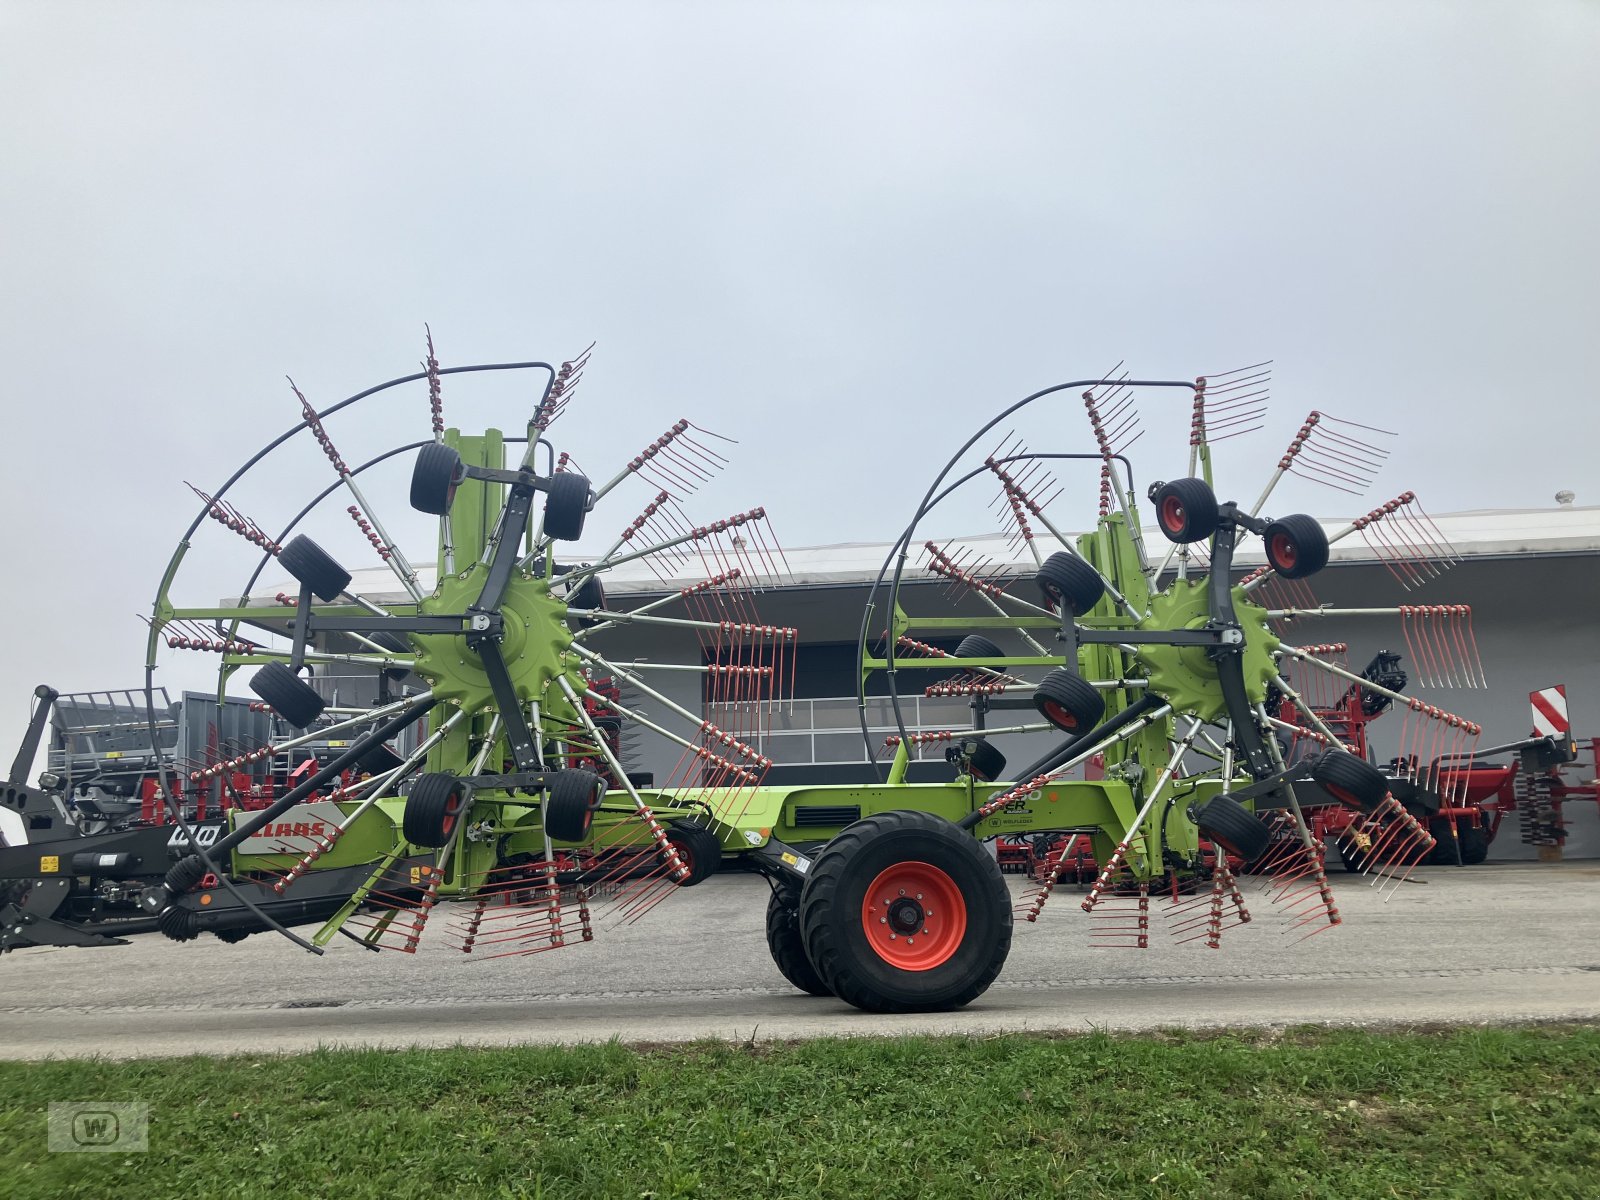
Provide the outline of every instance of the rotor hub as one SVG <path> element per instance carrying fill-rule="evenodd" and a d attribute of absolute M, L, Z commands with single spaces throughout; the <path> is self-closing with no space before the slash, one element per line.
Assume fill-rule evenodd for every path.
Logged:
<path fill-rule="evenodd" d="M 1210 648 L 1198 646 L 1169 646 L 1150 644 L 1139 647 L 1138 660 L 1145 668 L 1152 689 L 1178 709 L 1208 722 L 1228 717 L 1218 680 L 1217 664 Z M 1243 635 L 1242 663 L 1247 695 L 1252 704 L 1263 702 L 1276 671 L 1273 654 L 1282 642 L 1267 626 L 1268 610 L 1250 602 L 1242 589 L 1233 589 L 1234 610 Z M 1180 580 L 1151 598 L 1149 616 L 1138 625 L 1142 631 L 1197 630 L 1205 628 L 1209 620 L 1208 585 L 1204 580 Z"/>
<path fill-rule="evenodd" d="M 922 906 L 916 899 L 903 897 L 890 903 L 887 914 L 889 927 L 898 934 L 914 934 L 922 930 L 925 914 Z"/>
<path fill-rule="evenodd" d="M 553 678 L 568 673 L 567 653 L 573 639 L 565 623 L 567 601 L 552 594 L 549 581 L 523 573 L 512 577 L 498 611 L 502 621 L 501 652 L 517 696 L 523 701 L 542 700 Z M 471 712 L 495 708 L 494 694 L 482 661 L 465 634 L 409 634 L 416 656 L 416 673 L 429 682 L 438 697 Z M 458 574 L 445 578 L 419 608 L 424 616 L 465 613 L 481 593 L 487 568 L 476 562 Z"/>

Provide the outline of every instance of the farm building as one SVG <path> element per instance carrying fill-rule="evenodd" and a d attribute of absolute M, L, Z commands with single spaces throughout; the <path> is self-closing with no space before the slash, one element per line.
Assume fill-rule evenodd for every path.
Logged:
<path fill-rule="evenodd" d="M 1315 603 L 1345 613 L 1286 617 L 1282 637 L 1292 645 L 1344 643 L 1343 659 L 1357 672 L 1382 650 L 1398 654 L 1408 678 L 1405 694 L 1481 726 L 1480 748 L 1524 739 L 1531 733 L 1530 692 L 1563 684 L 1584 766 L 1568 780 L 1593 779 L 1593 738 L 1600 727 L 1600 626 L 1590 608 L 1600 586 L 1600 507 L 1563 506 L 1549 509 L 1461 511 L 1433 518 L 1439 540 L 1455 552 L 1436 577 L 1413 578 L 1356 537 L 1335 543 L 1328 567 L 1314 578 Z M 762 714 L 758 748 L 775 762 L 774 780 L 841 782 L 869 778 L 868 742 L 879 752 L 897 727 L 883 672 L 868 680 L 867 739 L 862 736 L 856 663 L 865 610 L 892 546 L 878 543 L 853 543 L 786 550 L 787 574 L 752 597 L 761 622 L 798 631 L 791 658 L 793 699 Z M 701 674 L 668 669 L 705 662 L 697 630 L 660 625 L 621 626 L 605 633 L 605 655 L 639 673 L 655 691 L 714 722 L 726 715 L 706 706 Z M 928 698 L 923 691 L 943 676 L 937 670 L 899 670 L 901 712 L 907 728 L 961 730 L 972 725 L 970 701 L 962 697 Z M 987 615 L 973 595 L 934 574 L 913 553 L 906 570 L 900 606 L 920 616 Z M 1034 597 L 1034 560 L 1025 545 L 988 535 L 951 540 L 987 562 L 987 573 L 1019 595 Z M 705 577 L 662 578 L 630 562 L 604 575 L 609 607 L 623 611 L 661 599 Z M 681 749 L 646 729 L 628 733 L 628 767 L 666 777 L 680 757 Z M 1600 821 L 1595 803 L 1568 803 L 1568 857 L 1600 856 Z M 1026 733 L 993 738 L 1013 767 L 1032 761 L 1060 740 L 1057 733 Z M 1407 723 L 1398 709 L 1374 722 L 1369 733 L 1379 762 L 1400 754 Z M 403 601 L 386 571 L 358 571 L 353 588 L 382 603 Z M 913 777 L 949 777 L 942 743 L 920 747 Z M 1494 844 L 1495 859 L 1530 858 L 1536 853 L 1508 826 Z M 1468 605 L 1471 618 L 1417 614 L 1402 619 L 1398 606 Z M 1252 539 L 1240 548 L 1237 563 L 1246 573 L 1262 563 L 1260 545 Z M 867 633 L 882 634 L 885 593 L 880 587 Z M 989 713 L 990 728 L 1019 724 L 1026 713 Z M 274 581 L 260 589 L 263 602 L 287 585 Z M 1165 545 L 1153 528 L 1144 534 L 1150 545 Z M 960 637 L 931 640 L 949 651 Z M 324 686 L 363 686 L 348 680 L 328 680 Z M 1330 531 L 1347 522 L 1325 517 Z M 656 612 L 682 612 L 669 603 Z"/>

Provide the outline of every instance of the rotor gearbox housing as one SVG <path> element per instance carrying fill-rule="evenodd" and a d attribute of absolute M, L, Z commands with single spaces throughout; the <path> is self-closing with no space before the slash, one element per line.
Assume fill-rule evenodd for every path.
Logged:
<path fill-rule="evenodd" d="M 1228 715 L 1219 683 L 1215 652 L 1207 646 L 1140 645 L 1137 657 L 1149 680 L 1150 689 L 1168 701 L 1177 712 L 1208 721 L 1226 720 Z M 1233 605 L 1244 640 L 1241 655 L 1247 697 L 1253 705 L 1263 702 L 1276 672 L 1274 656 L 1282 641 L 1267 627 L 1268 610 L 1249 601 L 1242 589 L 1233 588 Z M 1208 585 L 1204 580 L 1177 580 L 1166 590 L 1153 596 L 1148 617 L 1139 624 L 1140 631 L 1201 630 L 1209 624 Z"/>

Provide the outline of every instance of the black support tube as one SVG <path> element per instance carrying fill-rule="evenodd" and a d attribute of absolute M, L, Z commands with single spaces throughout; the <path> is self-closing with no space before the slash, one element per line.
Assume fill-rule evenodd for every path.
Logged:
<path fill-rule="evenodd" d="M 1087 733 L 1070 738 L 1048 754 L 1013 774 L 1013 778 L 1020 783 L 1055 769 L 1070 759 L 1082 746 L 1091 745 L 1115 733 L 1166 702 L 1159 697 L 1146 692 L 1127 707 Z"/>
<path fill-rule="evenodd" d="M 299 785 L 207 848 L 210 855 L 223 855 L 313 793 L 372 749 L 421 719 L 433 708 L 437 701 L 431 697 L 384 723 L 356 740 L 340 754 Z M 187 856 L 168 871 L 166 879 L 167 890 L 175 895 L 188 891 L 195 881 L 189 879 L 198 861 L 204 868 L 213 866 L 201 854 Z"/>

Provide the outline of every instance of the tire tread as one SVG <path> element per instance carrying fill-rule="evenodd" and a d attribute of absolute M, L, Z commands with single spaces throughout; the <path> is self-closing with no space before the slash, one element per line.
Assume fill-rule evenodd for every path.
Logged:
<path fill-rule="evenodd" d="M 1010 895 L 996 863 L 984 856 L 993 871 L 994 881 L 1005 897 L 1001 936 L 983 971 L 958 993 L 938 1001 L 922 1003 L 889 996 L 852 973 L 832 919 L 837 895 L 854 856 L 876 837 L 910 829 L 941 837 L 972 842 L 970 835 L 932 814 L 910 810 L 896 810 L 860 820 L 835 836 L 813 862 L 801 901 L 800 918 L 806 953 L 821 979 L 837 997 L 862 1010 L 886 1013 L 942 1011 L 963 1007 L 989 988 L 1005 963 L 1012 937 Z"/>

